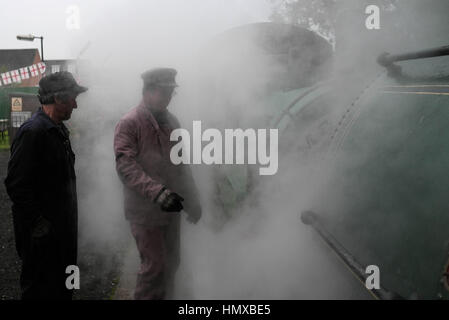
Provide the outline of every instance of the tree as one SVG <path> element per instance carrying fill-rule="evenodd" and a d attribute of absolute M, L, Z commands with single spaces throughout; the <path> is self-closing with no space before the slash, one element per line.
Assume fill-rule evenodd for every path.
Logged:
<path fill-rule="evenodd" d="M 273 7 L 273 11 L 270 17 L 270 21 L 297 25 L 315 31 L 333 44 L 335 44 L 335 33 L 336 25 L 342 13 L 350 8 L 353 9 L 362 8 L 374 4 L 379 6 L 383 11 L 394 11 L 397 7 L 397 0 L 271 0 Z"/>
<path fill-rule="evenodd" d="M 296 25 L 316 32 L 331 42 L 334 48 L 335 65 L 344 72 L 354 69 L 375 70 L 376 60 L 382 52 L 397 53 L 416 51 L 435 47 L 448 45 L 449 25 L 447 15 L 449 11 L 449 1 L 444 0 L 304 0 L 270 0 L 273 4 L 272 21 Z M 366 27 L 366 22 L 369 17 L 365 9 L 370 5 L 377 5 L 380 10 L 380 27 L 374 30 Z"/>

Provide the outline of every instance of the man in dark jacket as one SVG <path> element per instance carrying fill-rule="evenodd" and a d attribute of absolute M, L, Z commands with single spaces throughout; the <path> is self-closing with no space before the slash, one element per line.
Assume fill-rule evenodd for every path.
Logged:
<path fill-rule="evenodd" d="M 136 242 L 141 259 L 141 266 L 138 275 L 134 298 L 139 300 L 162 299 L 170 298 L 173 290 L 173 279 L 179 263 L 180 232 L 179 227 L 181 210 L 185 208 L 190 222 L 195 223 L 201 218 L 201 209 L 195 184 L 189 166 L 175 165 L 170 161 L 170 150 L 177 142 L 170 141 L 170 133 L 180 126 L 176 117 L 166 110 L 177 85 L 175 81 L 176 70 L 167 68 L 149 70 L 143 74 L 144 85 L 142 102 L 123 117 L 116 126 L 114 144 L 117 172 L 124 185 L 125 205 L 125 214 L 131 225 L 131 230 Z"/>
<path fill-rule="evenodd" d="M 40 79 L 39 97 L 42 107 L 28 120 L 19 129 L 12 144 L 7 176 L 5 180 L 7 191 L 13 203 L 12 208 L 17 251 L 22 261 L 22 271 L 20 279 L 22 299 L 71 299 L 73 292 L 66 287 L 66 268 L 77 263 L 77 205 L 76 182 L 74 167 L 75 156 L 71 148 L 68 131 L 62 121 L 70 119 L 73 109 L 77 108 L 76 97 L 88 89 L 78 85 L 70 72 L 58 72 Z"/>

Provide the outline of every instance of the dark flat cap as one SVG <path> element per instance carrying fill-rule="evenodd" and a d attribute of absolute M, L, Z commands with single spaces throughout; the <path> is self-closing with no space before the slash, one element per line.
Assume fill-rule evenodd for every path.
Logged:
<path fill-rule="evenodd" d="M 151 86 L 166 87 L 177 87 L 178 85 L 175 80 L 177 73 L 176 69 L 170 68 L 157 68 L 146 71 L 141 76 L 146 86 L 147 85 Z"/>
<path fill-rule="evenodd" d="M 84 92 L 88 90 L 88 88 L 78 85 L 76 81 L 71 73 L 66 71 L 60 71 L 62 72 L 57 72 L 44 77 L 40 80 L 39 85 L 39 95 L 43 96 L 54 93 L 66 91 L 71 92 L 78 94 Z"/>

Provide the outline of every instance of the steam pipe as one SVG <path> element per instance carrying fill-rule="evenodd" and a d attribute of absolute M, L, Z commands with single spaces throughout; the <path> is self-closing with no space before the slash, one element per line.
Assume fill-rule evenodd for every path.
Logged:
<path fill-rule="evenodd" d="M 388 53 L 384 53 L 379 56 L 377 60 L 378 63 L 383 66 L 386 67 L 390 66 L 392 63 L 400 61 L 419 59 L 426 58 L 436 57 L 449 55 L 449 46 L 444 46 L 420 51 L 405 53 L 404 54 L 392 55 Z"/>
<path fill-rule="evenodd" d="M 367 275 L 363 266 L 357 262 L 353 256 L 323 227 L 319 220 L 319 218 L 313 211 L 306 211 L 301 213 L 300 219 L 303 223 L 312 227 L 319 235 L 322 239 L 342 261 L 359 281 L 365 286 Z M 399 300 L 403 299 L 402 297 L 381 287 L 377 289 L 368 290 L 377 300 Z"/>

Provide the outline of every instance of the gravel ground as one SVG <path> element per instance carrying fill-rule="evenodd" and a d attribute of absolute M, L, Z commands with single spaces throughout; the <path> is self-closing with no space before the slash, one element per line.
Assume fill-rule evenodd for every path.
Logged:
<path fill-rule="evenodd" d="M 9 156 L 9 151 L 0 151 L 0 259 L 0 300 L 20 299 L 19 279 L 21 266 L 21 262 L 16 252 L 11 212 L 11 203 L 5 189 L 4 184 Z M 106 257 L 99 255 L 97 251 L 92 251 L 93 246 L 88 243 L 79 248 L 79 266 L 81 275 L 81 289 L 75 293 L 74 299 L 79 300 L 97 300 L 110 299 L 114 297 L 114 293 L 119 279 L 121 266 L 121 254 Z"/>

